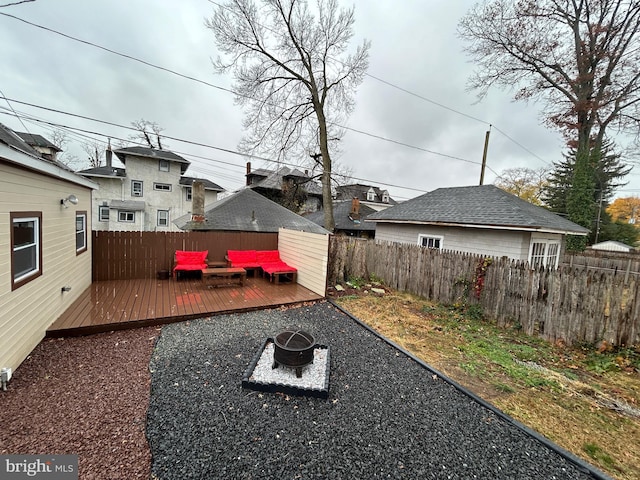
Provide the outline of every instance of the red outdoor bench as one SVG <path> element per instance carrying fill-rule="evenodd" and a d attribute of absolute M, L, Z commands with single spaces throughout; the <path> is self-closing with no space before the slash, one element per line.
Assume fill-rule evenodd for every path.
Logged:
<path fill-rule="evenodd" d="M 259 269 L 268 275 L 270 280 L 279 283 L 280 280 L 286 279 L 295 283 L 298 270 L 280 259 L 279 250 L 228 250 L 226 257 L 229 267 L 240 267 L 249 270 L 255 270 Z"/>
<path fill-rule="evenodd" d="M 193 271 L 201 271 L 204 269 L 208 268 L 207 260 L 208 250 L 202 251 L 188 251 L 176 250 L 174 259 L 175 264 L 173 271 L 177 279 L 180 272 Z"/>

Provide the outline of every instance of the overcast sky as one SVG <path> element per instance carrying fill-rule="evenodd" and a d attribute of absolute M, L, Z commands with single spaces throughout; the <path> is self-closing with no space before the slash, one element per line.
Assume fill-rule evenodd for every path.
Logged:
<path fill-rule="evenodd" d="M 246 158 L 224 150 L 236 151 L 242 132 L 242 113 L 229 92 L 233 78 L 215 73 L 210 60 L 217 57 L 213 33 L 204 26 L 205 18 L 212 15 L 214 4 L 207 0 L 40 0 L 2 8 L 1 12 L 211 84 L 207 85 L 163 71 L 0 14 L 0 91 L 3 96 L 22 102 L 126 126 L 141 118 L 159 123 L 167 136 L 215 147 L 209 148 L 167 139 L 167 147 L 191 161 L 189 175 L 208 178 L 231 192 L 244 184 Z M 437 188 L 478 184 L 486 131 L 491 127 L 485 183 L 492 183 L 504 169 L 518 167 L 542 168 L 561 158 L 563 146 L 560 136 L 542 126 L 537 105 L 511 102 L 510 92 L 493 91 L 480 103 L 464 88 L 472 67 L 456 34 L 457 23 L 473 2 L 460 0 L 358 0 L 341 4 L 357 6 L 353 48 L 365 39 L 371 41 L 369 73 L 357 91 L 355 111 L 349 120 L 339 162 L 350 168 L 357 182 L 388 189 L 392 197 L 402 201 Z M 118 127 L 11 102 L 0 100 L 0 121 L 11 128 L 51 137 L 51 126 L 11 116 L 11 108 L 20 114 L 97 133 L 93 138 L 126 138 L 132 133 Z M 631 172 L 628 185 L 617 196 L 640 195 L 640 173 Z M 85 138 L 71 132 L 66 152 L 84 158 L 80 145 Z M 271 166 L 255 159 L 253 168 Z M 2 5 L 16 0 L 0 0 Z"/>

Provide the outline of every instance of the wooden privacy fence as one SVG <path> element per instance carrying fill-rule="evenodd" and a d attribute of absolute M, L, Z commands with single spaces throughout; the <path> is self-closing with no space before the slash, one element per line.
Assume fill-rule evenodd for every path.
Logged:
<path fill-rule="evenodd" d="M 623 273 L 626 275 L 640 275 L 640 254 L 634 253 L 611 252 L 594 250 L 588 250 L 578 253 L 571 253 L 565 254 L 563 261 L 563 265 L 574 266 L 585 266 L 595 270 L 608 271 L 616 273 Z"/>
<path fill-rule="evenodd" d="M 92 267 L 92 281 L 136 279 L 134 278 L 154 278 L 160 270 L 171 270 L 173 266 L 174 254 L 176 250 L 209 250 L 208 259 L 212 261 L 223 261 L 228 249 L 239 249 L 274 250 L 278 248 L 278 233 L 240 232 L 121 232 L 93 231 L 92 236 L 93 262 Z"/>
<path fill-rule="evenodd" d="M 504 258 L 492 260 L 487 268 L 479 298 L 475 298 L 476 269 L 487 257 L 476 255 L 435 250 L 409 244 L 389 243 L 333 236 L 330 245 L 328 280 L 330 285 L 352 278 L 370 278 L 373 274 L 383 280 L 385 284 L 397 290 L 409 292 L 439 303 L 450 304 L 464 301 L 481 305 L 486 315 L 496 319 L 499 326 L 517 326 L 530 335 L 538 335 L 550 341 L 560 340 L 569 343 L 594 343 L 604 339 L 614 345 L 631 345 L 640 342 L 640 277 L 619 272 L 589 270 L 584 267 L 562 267 L 556 270 L 532 270 L 525 264 Z"/>

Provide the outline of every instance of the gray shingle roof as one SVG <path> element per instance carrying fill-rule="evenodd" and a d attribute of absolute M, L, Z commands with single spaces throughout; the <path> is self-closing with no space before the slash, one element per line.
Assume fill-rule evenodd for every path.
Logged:
<path fill-rule="evenodd" d="M 174 224 L 179 228 L 185 230 L 211 230 L 234 231 L 278 232 L 279 228 L 283 228 L 321 234 L 328 234 L 328 231 L 309 220 L 285 208 L 248 188 L 245 188 L 228 197 L 224 198 L 206 207 L 204 224 L 200 225 L 191 223 L 191 214 L 185 215 L 175 220 Z"/>
<path fill-rule="evenodd" d="M 49 148 L 58 152 L 62 151 L 59 147 L 54 144 L 40 135 L 23 132 L 16 132 L 15 133 L 22 138 L 25 142 L 31 146 L 35 146 L 45 148 Z"/>
<path fill-rule="evenodd" d="M 126 170 L 122 168 L 102 166 L 100 167 L 91 168 L 79 171 L 77 173 L 84 176 L 91 177 L 126 177 Z"/>
<path fill-rule="evenodd" d="M 127 155 L 135 156 L 158 159 L 163 159 L 187 164 L 191 163 L 184 158 L 168 150 L 162 150 L 145 147 L 133 146 L 135 147 L 128 147 L 112 151 L 124 163 Z"/>
<path fill-rule="evenodd" d="M 247 176 L 267 178 L 257 179 L 248 187 L 253 188 L 260 188 L 280 191 L 282 187 L 283 178 L 292 178 L 296 179 L 308 194 L 322 196 L 322 186 L 313 180 L 304 182 L 309 176 L 297 169 L 287 167 L 283 167 L 276 171 L 271 171 L 264 169 L 255 170 Z"/>
<path fill-rule="evenodd" d="M 587 235 L 589 230 L 547 210 L 529 203 L 492 185 L 441 188 L 371 215 L 368 220 L 397 223 L 448 224 L 446 225 L 500 227 L 524 230 L 536 230 L 570 234 Z"/>
<path fill-rule="evenodd" d="M 382 203 L 383 194 L 384 190 L 374 186 L 361 184 L 350 184 L 348 185 L 336 186 L 336 198 L 339 200 L 349 200 L 353 198 L 358 198 L 361 202 L 368 201 L 367 194 L 372 187 L 376 196 L 375 203 Z M 389 202 L 384 205 L 397 205 L 396 201 L 389 197 Z"/>
<path fill-rule="evenodd" d="M 12 130 L 4 125 L 0 123 L 0 141 L 13 148 L 21 151 L 30 155 L 40 158 L 42 158 L 42 155 L 25 142 L 25 141 Z"/>
<path fill-rule="evenodd" d="M 360 204 L 360 224 L 350 218 L 351 206 L 351 201 L 341 201 L 339 202 L 334 202 L 333 208 L 334 212 L 335 229 L 346 231 L 352 230 L 365 231 L 375 231 L 375 224 L 371 222 L 365 222 L 364 219 L 377 211 L 365 205 Z M 323 227 L 324 227 L 324 210 L 310 213 L 305 215 L 306 218 Z"/>
<path fill-rule="evenodd" d="M 203 183 L 206 190 L 212 190 L 222 192 L 225 190 L 223 188 L 211 181 L 206 179 L 200 178 L 182 176 L 179 181 L 180 185 L 191 186 L 194 181 L 199 181 Z"/>

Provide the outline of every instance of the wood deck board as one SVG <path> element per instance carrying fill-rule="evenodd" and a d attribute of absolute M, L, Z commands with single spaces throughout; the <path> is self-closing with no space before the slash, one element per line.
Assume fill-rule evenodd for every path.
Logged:
<path fill-rule="evenodd" d="M 248 278 L 244 286 L 209 287 L 199 279 L 170 279 L 166 280 L 146 279 L 95 282 L 80 295 L 48 329 L 47 336 L 55 337 L 88 334 L 119 329 L 162 324 L 225 313 L 276 307 L 282 305 L 320 300 L 322 297 L 297 284 L 273 284 L 264 278 Z"/>

